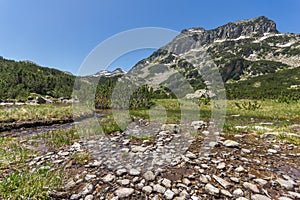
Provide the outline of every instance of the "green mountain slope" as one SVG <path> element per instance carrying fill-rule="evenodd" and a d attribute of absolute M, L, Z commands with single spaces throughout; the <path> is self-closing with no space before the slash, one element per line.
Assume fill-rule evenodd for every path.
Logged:
<path fill-rule="evenodd" d="M 70 97 L 72 93 L 75 77 L 72 75 L 70 75 L 56 69 L 52 69 L 44 67 L 41 67 L 33 63 L 24 61 L 18 62 L 12 60 L 8 60 L 0 57 L 0 99 L 10 99 L 23 98 L 31 95 L 29 93 L 36 93 L 42 95 L 48 95 L 54 97 Z"/>

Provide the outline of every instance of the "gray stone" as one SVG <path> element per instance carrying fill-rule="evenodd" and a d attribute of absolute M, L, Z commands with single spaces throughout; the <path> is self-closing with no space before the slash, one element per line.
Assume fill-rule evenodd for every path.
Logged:
<path fill-rule="evenodd" d="M 224 169 L 226 166 L 227 165 L 223 162 L 222 162 L 218 164 L 217 169 Z"/>
<path fill-rule="evenodd" d="M 232 197 L 232 194 L 227 190 L 222 189 L 221 191 L 221 195 L 222 194 L 228 197 Z"/>
<path fill-rule="evenodd" d="M 225 189 L 229 188 L 231 185 L 230 183 L 223 179 L 215 175 L 213 175 L 213 178 Z"/>
<path fill-rule="evenodd" d="M 276 154 L 278 152 L 274 149 L 268 149 L 267 152 L 271 154 Z"/>
<path fill-rule="evenodd" d="M 91 179 L 96 178 L 96 175 L 91 174 L 87 174 L 85 177 L 85 180 L 88 181 Z"/>
<path fill-rule="evenodd" d="M 285 197 L 279 197 L 278 200 L 293 200 L 291 198 Z"/>
<path fill-rule="evenodd" d="M 117 176 L 121 176 L 127 173 L 127 170 L 124 168 L 120 169 L 119 168 L 116 172 L 116 174 Z"/>
<path fill-rule="evenodd" d="M 76 200 L 80 198 L 82 196 L 79 194 L 72 194 L 70 198 L 70 200 Z"/>
<path fill-rule="evenodd" d="M 234 197 L 242 197 L 244 194 L 243 189 L 242 191 L 239 187 L 238 189 L 235 189 L 232 194 Z"/>
<path fill-rule="evenodd" d="M 254 179 L 254 182 L 258 183 L 259 185 L 263 187 L 265 185 L 268 183 L 266 180 L 262 179 Z"/>
<path fill-rule="evenodd" d="M 271 199 L 264 195 L 256 194 L 251 196 L 252 200 L 271 200 Z"/>
<path fill-rule="evenodd" d="M 257 186 L 254 184 L 248 182 L 244 182 L 243 185 L 243 187 L 250 190 L 255 193 L 259 193 L 260 192 Z"/>
<path fill-rule="evenodd" d="M 164 194 L 165 198 L 169 200 L 172 199 L 173 199 L 175 193 L 171 190 L 169 189 L 167 189 Z"/>
<path fill-rule="evenodd" d="M 165 187 L 170 188 L 171 186 L 171 181 L 168 179 L 164 178 L 162 181 L 162 183 Z"/>
<path fill-rule="evenodd" d="M 153 187 L 153 191 L 163 194 L 164 194 L 164 193 L 166 190 L 166 188 L 158 184 L 155 184 Z"/>
<path fill-rule="evenodd" d="M 246 170 L 241 166 L 240 166 L 236 168 L 235 171 L 236 172 L 240 173 Z"/>
<path fill-rule="evenodd" d="M 285 180 L 281 178 L 279 178 L 276 180 L 281 186 L 282 187 L 288 189 L 292 189 L 293 188 L 295 183 L 293 182 L 295 181 L 289 180 Z"/>
<path fill-rule="evenodd" d="M 80 193 L 80 194 L 84 196 L 88 194 L 91 194 L 93 191 L 93 185 L 89 183 L 85 185 L 85 186 Z"/>
<path fill-rule="evenodd" d="M 115 176 L 111 174 L 108 174 L 101 179 L 105 182 L 110 182 L 114 180 L 115 178 Z"/>
<path fill-rule="evenodd" d="M 169 131 L 175 133 L 180 133 L 181 131 L 180 126 L 177 124 L 163 124 L 161 128 L 163 131 Z"/>
<path fill-rule="evenodd" d="M 219 189 L 208 183 L 207 185 L 206 183 L 204 190 L 205 188 L 205 191 L 212 195 L 218 195 L 220 191 Z"/>
<path fill-rule="evenodd" d="M 288 190 L 288 194 L 292 197 L 296 199 L 300 199 L 300 193 L 289 191 Z"/>
<path fill-rule="evenodd" d="M 141 172 L 138 170 L 133 168 L 129 170 L 129 175 L 136 176 L 140 175 Z"/>
<path fill-rule="evenodd" d="M 207 177 L 205 175 L 201 174 L 199 178 L 200 182 L 204 183 L 208 183 Z"/>
<path fill-rule="evenodd" d="M 151 194 L 152 192 L 152 187 L 150 186 L 144 186 L 142 189 L 142 191 L 146 192 L 147 194 Z"/>
<path fill-rule="evenodd" d="M 152 171 L 148 171 L 144 173 L 143 177 L 144 177 L 146 181 L 151 181 L 155 180 L 155 175 Z"/>
<path fill-rule="evenodd" d="M 130 180 L 128 179 L 124 179 L 123 180 L 119 180 L 116 182 L 122 186 L 125 186 L 130 184 Z"/>
<path fill-rule="evenodd" d="M 242 152 L 246 154 L 252 153 L 251 152 L 251 150 L 247 149 L 243 149 L 245 148 L 241 149 Z"/>
<path fill-rule="evenodd" d="M 238 147 L 241 145 L 237 142 L 232 140 L 227 140 L 225 141 L 224 141 L 223 145 L 227 147 L 232 147 L 230 148 Z"/>
<path fill-rule="evenodd" d="M 120 188 L 115 191 L 116 196 L 120 197 L 118 198 L 123 198 L 128 197 L 134 193 L 134 189 L 132 188 Z"/>
<path fill-rule="evenodd" d="M 190 152 L 187 152 L 187 154 L 185 156 L 188 158 L 192 159 L 196 159 L 197 157 L 194 153 Z"/>
<path fill-rule="evenodd" d="M 236 183 L 239 183 L 240 181 L 240 179 L 235 177 L 230 177 L 230 180 Z"/>
<path fill-rule="evenodd" d="M 196 130 L 203 128 L 207 125 L 206 124 L 204 121 L 193 121 L 191 124 L 192 127 Z"/>
<path fill-rule="evenodd" d="M 189 179 L 185 178 L 183 178 L 182 181 L 182 183 L 188 186 L 192 183 L 191 182 Z"/>
<path fill-rule="evenodd" d="M 85 200 L 93 200 L 94 198 L 94 196 L 90 194 L 91 195 L 87 195 L 84 199 Z"/>

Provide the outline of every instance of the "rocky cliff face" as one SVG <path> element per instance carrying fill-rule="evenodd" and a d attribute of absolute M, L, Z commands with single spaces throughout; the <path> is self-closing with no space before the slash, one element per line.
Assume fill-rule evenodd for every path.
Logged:
<path fill-rule="evenodd" d="M 143 60 L 136 64 L 129 74 L 133 73 L 134 75 L 144 79 L 148 79 L 147 84 L 156 86 L 161 85 L 170 86 L 176 72 L 181 73 L 183 77 L 187 79 L 193 87 L 198 89 L 204 87 L 202 77 L 195 68 L 195 64 L 199 66 L 203 65 L 202 60 L 211 60 L 216 64 L 225 82 L 236 81 L 252 77 L 270 73 L 274 73 L 279 70 L 297 67 L 300 66 L 300 35 L 296 34 L 279 33 L 277 29 L 274 21 L 262 16 L 253 19 L 233 22 L 227 24 L 211 30 L 206 30 L 202 28 L 193 28 L 184 30 L 168 44 L 152 54 L 149 58 Z"/>
<path fill-rule="evenodd" d="M 184 53 L 192 49 L 203 47 L 203 46 L 212 44 L 213 42 L 222 40 L 231 39 L 240 39 L 252 37 L 262 37 L 266 33 L 278 33 L 275 22 L 267 18 L 262 16 L 260 17 L 248 20 L 238 21 L 234 23 L 229 23 L 220 27 L 210 30 L 206 30 L 202 28 L 196 28 L 186 29 L 182 31 L 180 35 L 179 35 L 170 43 L 164 48 L 171 52 L 178 54 Z"/>

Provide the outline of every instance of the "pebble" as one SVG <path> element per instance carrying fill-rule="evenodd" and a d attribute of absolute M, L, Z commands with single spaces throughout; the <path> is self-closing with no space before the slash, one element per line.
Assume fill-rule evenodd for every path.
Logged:
<path fill-rule="evenodd" d="M 232 140 L 227 140 L 225 141 L 224 141 L 223 145 L 227 147 L 236 148 L 240 146 L 241 145 L 237 142 Z"/>
<path fill-rule="evenodd" d="M 162 183 L 165 187 L 170 188 L 171 186 L 171 181 L 168 179 L 164 178 L 162 181 Z"/>
<path fill-rule="evenodd" d="M 146 181 L 151 181 L 155 180 L 155 174 L 151 171 L 146 171 L 148 172 L 144 173 L 143 177 L 144 177 Z"/>
<path fill-rule="evenodd" d="M 200 181 L 200 182 L 204 183 L 208 183 L 207 177 L 205 175 L 201 174 L 199 179 Z"/>
<path fill-rule="evenodd" d="M 234 197 L 242 197 L 244 194 L 243 189 L 242 191 L 239 187 L 238 189 L 235 189 L 232 194 Z"/>
<path fill-rule="evenodd" d="M 276 154 L 277 152 L 277 150 L 273 149 L 268 149 L 267 152 L 271 154 Z"/>
<path fill-rule="evenodd" d="M 262 179 L 254 179 L 253 181 L 257 183 L 261 186 L 262 186 L 262 187 L 268 183 L 266 180 Z"/>
<path fill-rule="evenodd" d="M 281 178 L 279 178 L 276 180 L 281 186 L 282 187 L 288 189 L 292 189 L 294 186 L 294 181 L 290 180 L 285 180 Z"/>
<path fill-rule="evenodd" d="M 141 172 L 139 170 L 135 169 L 133 169 L 133 168 L 129 170 L 129 175 L 136 176 L 140 175 Z"/>
<path fill-rule="evenodd" d="M 244 182 L 243 184 L 244 188 L 248 189 L 255 193 L 259 193 L 260 192 L 257 186 L 254 184 L 248 182 Z"/>
<path fill-rule="evenodd" d="M 215 175 L 213 175 L 213 178 L 225 189 L 229 188 L 231 185 L 229 182 Z"/>
<path fill-rule="evenodd" d="M 173 198 L 175 194 L 172 190 L 168 189 L 167 189 L 164 194 L 165 198 L 168 200 L 173 199 Z"/>
<path fill-rule="evenodd" d="M 153 189 L 152 188 L 151 186 L 144 186 L 142 189 L 142 191 L 147 192 L 145 193 L 151 194 Z"/>
<path fill-rule="evenodd" d="M 153 187 L 153 191 L 164 194 L 164 193 L 166 190 L 166 188 L 158 184 L 155 184 Z"/>
<path fill-rule="evenodd" d="M 115 191 L 116 196 L 120 197 L 118 198 L 123 198 L 128 197 L 134 193 L 134 189 L 132 188 L 120 188 Z"/>
<path fill-rule="evenodd" d="M 205 191 L 212 195 L 218 195 L 220 191 L 219 189 L 208 183 L 208 184 L 205 185 Z"/>
<path fill-rule="evenodd" d="M 120 169 L 119 168 L 116 172 L 116 174 L 117 176 L 121 176 L 127 173 L 127 170 L 124 168 Z"/>
<path fill-rule="evenodd" d="M 271 200 L 271 199 L 264 195 L 256 194 L 251 196 L 252 200 Z"/>
<path fill-rule="evenodd" d="M 110 182 L 114 180 L 115 178 L 115 176 L 111 174 L 107 174 L 106 176 L 101 179 L 105 182 Z"/>
<path fill-rule="evenodd" d="M 224 169 L 226 166 L 224 162 L 222 162 L 218 164 L 217 169 Z"/>
<path fill-rule="evenodd" d="M 236 172 L 240 173 L 246 170 L 241 166 L 240 166 L 236 168 L 235 171 Z"/>
<path fill-rule="evenodd" d="M 124 179 L 122 180 L 118 180 L 117 183 L 123 186 L 125 186 L 130 184 L 130 180 L 128 179 Z"/>
<path fill-rule="evenodd" d="M 91 195 L 87 195 L 84 199 L 85 200 L 93 200 L 94 198 L 94 196 L 90 194 Z"/>

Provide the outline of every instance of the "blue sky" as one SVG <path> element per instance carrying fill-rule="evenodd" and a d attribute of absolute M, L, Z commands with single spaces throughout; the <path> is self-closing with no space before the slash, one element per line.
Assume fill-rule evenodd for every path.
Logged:
<path fill-rule="evenodd" d="M 0 56 L 16 60 L 31 60 L 42 66 L 52 67 L 71 72 L 75 74 L 86 57 L 100 42 L 120 32 L 135 28 L 146 27 L 161 27 L 179 31 L 186 28 L 195 27 L 202 27 L 206 29 L 215 28 L 226 23 L 242 19 L 246 19 L 264 15 L 276 22 L 278 30 L 282 32 L 289 32 L 300 33 L 300 1 L 294 0 L 279 1 L 275 0 L 253 0 L 249 1 L 237 0 L 220 1 L 214 0 L 205 1 L 197 0 L 182 1 L 172 0 L 129 0 L 125 1 L 107 0 L 53 0 L 49 1 L 29 0 L 0 0 Z M 124 56 L 112 63 L 113 67 L 121 67 L 127 69 L 140 59 L 148 56 L 153 50 L 147 50 L 134 52 Z"/>

